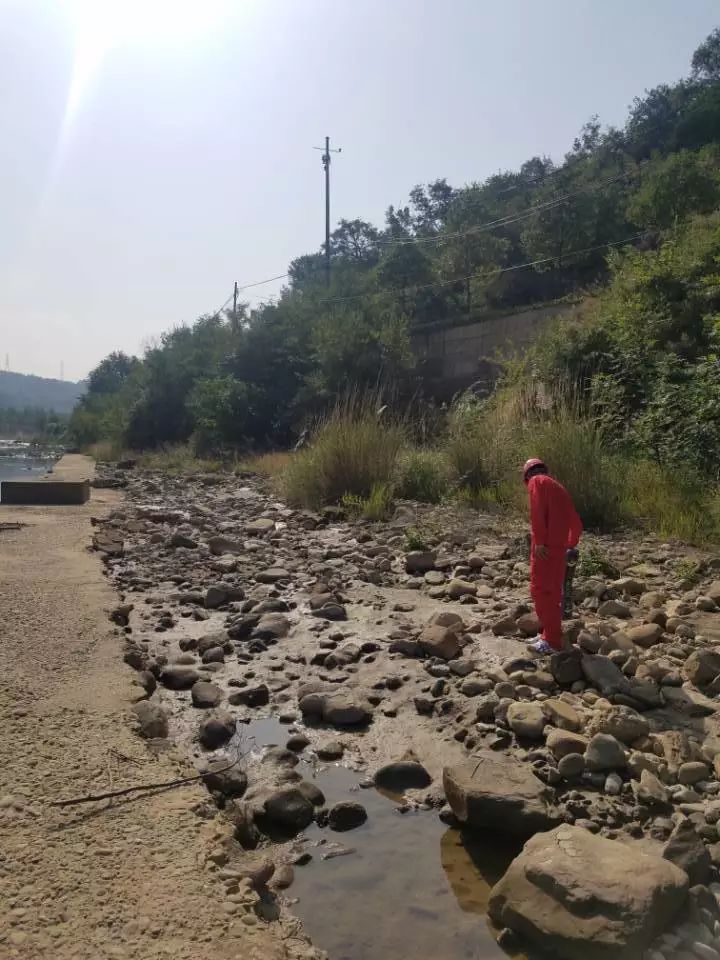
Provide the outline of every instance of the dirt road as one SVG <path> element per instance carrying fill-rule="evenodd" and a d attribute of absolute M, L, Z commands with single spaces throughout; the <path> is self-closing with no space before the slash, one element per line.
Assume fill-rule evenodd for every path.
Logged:
<path fill-rule="evenodd" d="M 106 515 L 121 499 L 114 491 L 95 490 L 90 504 L 83 507 L 0 508 L 0 523 L 22 521 L 23 529 L 0 532 L 0 956 L 9 960 L 79 960 L 181 958 L 191 960 L 238 957 L 279 960 L 287 955 L 284 947 L 270 938 L 256 917 L 243 911 L 200 864 L 207 845 L 206 792 L 196 785 L 133 800 L 121 799 L 68 808 L 51 807 L 52 800 L 171 778 L 186 770 L 170 753 L 154 760 L 130 730 L 127 720 L 131 694 L 130 671 L 122 662 L 118 638 L 112 631 L 106 613 L 116 600 L 104 579 L 99 558 L 87 549 L 91 536 L 90 517 Z M 56 475 L 77 480 L 90 473 L 93 465 L 84 457 L 65 457 Z"/>

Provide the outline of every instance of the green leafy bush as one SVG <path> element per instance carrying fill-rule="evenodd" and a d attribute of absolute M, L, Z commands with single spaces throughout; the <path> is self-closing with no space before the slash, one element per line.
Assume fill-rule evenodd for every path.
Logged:
<path fill-rule="evenodd" d="M 402 452 L 398 461 L 395 488 L 396 495 L 401 498 L 430 503 L 438 503 L 448 491 L 450 481 L 449 468 L 445 455 L 441 451 L 413 448 Z"/>

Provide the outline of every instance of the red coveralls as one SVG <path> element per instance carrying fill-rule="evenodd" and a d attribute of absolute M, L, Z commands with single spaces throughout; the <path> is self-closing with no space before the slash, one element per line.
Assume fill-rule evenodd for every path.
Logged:
<path fill-rule="evenodd" d="M 582 524 L 567 490 L 549 475 L 532 476 L 527 485 L 529 497 L 531 528 L 531 592 L 537 616 L 543 628 L 543 639 L 556 650 L 562 650 L 562 613 L 561 609 L 563 582 L 565 574 L 567 549 L 576 547 L 582 533 Z M 545 545 L 548 554 L 544 557 L 536 556 L 535 545 Z"/>

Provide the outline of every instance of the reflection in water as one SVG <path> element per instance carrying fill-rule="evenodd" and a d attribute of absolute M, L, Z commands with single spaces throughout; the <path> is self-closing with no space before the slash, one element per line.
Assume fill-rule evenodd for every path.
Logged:
<path fill-rule="evenodd" d="M 400 812 L 397 804 L 374 790 L 358 790 L 359 775 L 339 765 L 316 769 L 304 761 L 297 769 L 305 778 L 315 780 L 326 795 L 328 805 L 344 799 L 360 800 L 369 812 L 366 824 L 348 833 L 336 834 L 313 825 L 305 831 L 312 860 L 306 867 L 297 868 L 290 896 L 298 898 L 291 911 L 301 918 L 314 944 L 328 952 L 332 960 L 372 960 L 392 956 L 405 960 L 499 960 L 508 957 L 497 945 L 486 919 L 489 891 L 520 848 L 499 844 L 495 838 L 468 837 L 444 826 L 433 811 Z M 245 732 L 258 746 L 285 743 L 286 731 L 275 720 L 254 721 Z M 339 846 L 353 849 L 348 855 L 323 859 L 323 855 Z"/>

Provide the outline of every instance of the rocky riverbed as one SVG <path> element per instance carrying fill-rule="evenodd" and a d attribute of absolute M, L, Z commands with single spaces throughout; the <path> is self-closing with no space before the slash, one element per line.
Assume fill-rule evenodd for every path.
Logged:
<path fill-rule="evenodd" d="M 352 856 L 371 825 L 376 802 L 361 788 L 382 790 L 405 815 L 433 817 L 479 841 L 490 832 L 524 848 L 486 898 L 495 936 L 504 950 L 569 958 L 720 958 L 720 724 L 720 557 L 649 539 L 584 539 L 603 559 L 596 574 L 576 579 L 575 616 L 564 624 L 569 652 L 536 660 L 525 644 L 538 628 L 529 604 L 527 542 L 523 526 L 506 518 L 455 508 L 401 504 L 389 524 L 350 522 L 335 508 L 318 513 L 290 509 L 258 478 L 219 475 L 175 478 L 129 470 L 99 482 L 126 486 L 124 504 L 96 529 L 96 540 L 120 599 L 112 613 L 125 661 L 136 672 L 137 728 L 156 752 L 178 744 L 205 775 L 214 834 L 204 867 L 216 873 L 234 908 L 304 936 L 293 920 L 293 896 L 309 858 Z M 322 771 L 335 763 L 355 772 L 358 790 L 338 801 L 323 789 Z M 501 956 L 500 947 L 479 932 L 478 951 L 445 956 Z M 259 734 L 261 717 L 276 717 L 275 745 Z M 386 911 L 403 924 L 402 904 L 389 902 Z"/>

